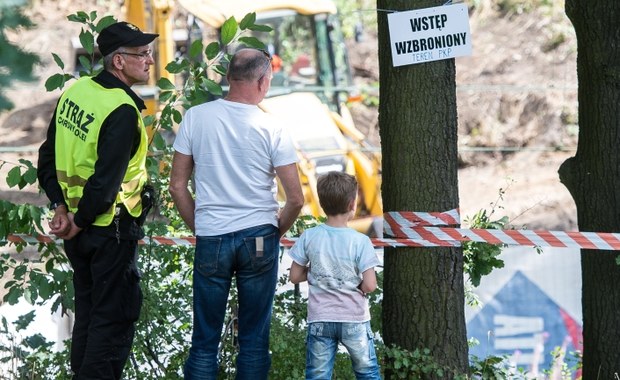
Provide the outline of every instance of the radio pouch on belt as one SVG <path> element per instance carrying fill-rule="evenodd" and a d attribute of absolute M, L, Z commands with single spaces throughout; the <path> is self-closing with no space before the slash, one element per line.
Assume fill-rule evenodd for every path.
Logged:
<path fill-rule="evenodd" d="M 143 225 L 145 221 L 147 216 L 151 209 L 154 203 L 155 195 L 155 190 L 153 186 L 146 184 L 143 188 L 141 195 L 142 211 L 140 215 L 137 220 L 138 225 L 141 226 Z"/>

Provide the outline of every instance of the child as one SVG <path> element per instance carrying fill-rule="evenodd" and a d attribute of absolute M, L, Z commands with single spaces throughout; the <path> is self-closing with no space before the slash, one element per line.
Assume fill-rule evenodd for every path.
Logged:
<path fill-rule="evenodd" d="M 340 172 L 330 172 L 318 178 L 317 187 L 320 204 L 327 216 L 326 223 L 305 231 L 289 252 L 293 262 L 290 272 L 290 281 L 295 284 L 307 280 L 309 284 L 307 352 L 306 357 L 306 379 L 331 379 L 336 352 L 339 342 L 343 344 L 351 357 L 353 369 L 357 379 L 381 379 L 370 324 L 370 313 L 366 294 L 376 290 L 376 278 L 374 267 L 380 264 L 371 242 L 367 236 L 347 227 L 347 222 L 355 214 L 358 188 L 356 177 Z"/>

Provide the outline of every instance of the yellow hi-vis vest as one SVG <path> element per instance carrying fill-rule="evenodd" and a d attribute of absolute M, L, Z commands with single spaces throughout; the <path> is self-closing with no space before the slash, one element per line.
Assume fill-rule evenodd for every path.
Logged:
<path fill-rule="evenodd" d="M 59 183 L 70 212 L 76 213 L 87 180 L 94 173 L 95 163 L 98 158 L 98 140 L 102 124 L 111 112 L 124 103 L 134 107 L 138 115 L 138 127 L 140 134 L 140 145 L 130 161 L 114 204 L 104 213 L 97 216 L 93 226 L 107 226 L 112 223 L 117 205 L 123 203 L 131 216 L 137 217 L 142 213 L 141 192 L 147 180 L 146 160 L 147 150 L 147 134 L 139 111 L 131 97 L 123 90 L 119 88 L 106 89 L 88 77 L 83 77 L 62 94 L 56 112 L 56 130 L 55 141 L 56 171 Z"/>

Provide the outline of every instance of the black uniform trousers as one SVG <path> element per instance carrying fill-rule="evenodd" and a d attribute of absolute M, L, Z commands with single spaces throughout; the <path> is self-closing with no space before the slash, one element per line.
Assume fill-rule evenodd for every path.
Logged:
<path fill-rule="evenodd" d="M 71 356 L 71 367 L 74 373 L 73 380 L 100 379 L 120 379 L 131 349 L 135 330 L 135 323 L 138 319 L 142 302 L 142 293 L 139 285 L 140 275 L 137 265 L 137 240 L 121 240 L 116 237 L 107 236 L 95 233 L 91 227 L 80 232 L 75 238 L 64 242 L 65 250 L 73 268 L 74 274 L 73 282 L 75 291 L 75 320 L 72 337 Z"/>

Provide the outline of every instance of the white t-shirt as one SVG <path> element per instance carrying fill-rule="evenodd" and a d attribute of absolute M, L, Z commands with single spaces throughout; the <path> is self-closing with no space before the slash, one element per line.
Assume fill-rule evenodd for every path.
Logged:
<path fill-rule="evenodd" d="M 361 281 L 363 272 L 380 264 L 379 260 L 369 237 L 350 228 L 337 228 L 324 224 L 305 230 L 289 252 L 290 257 L 298 264 L 304 266 L 310 265 L 308 275 L 309 293 L 307 322 L 365 322 L 370 320 L 368 301 L 362 292 L 357 288 Z"/>
<path fill-rule="evenodd" d="M 275 167 L 283 166 L 298 162 L 298 157 L 290 136 L 277 120 L 254 105 L 249 105 L 220 99 L 190 108 L 185 114 L 173 146 L 176 151 L 193 157 L 194 165 L 194 180 L 196 188 L 195 213 L 196 236 L 214 236 L 264 224 L 272 224 L 277 227 L 277 214 L 279 207 L 276 197 L 277 189 Z"/>

